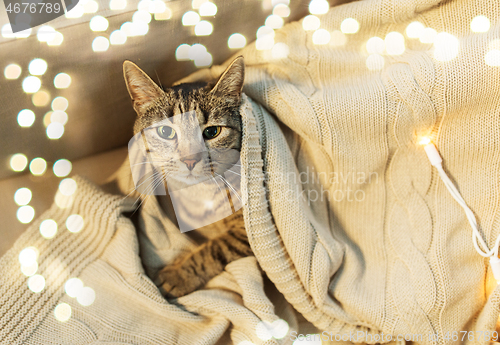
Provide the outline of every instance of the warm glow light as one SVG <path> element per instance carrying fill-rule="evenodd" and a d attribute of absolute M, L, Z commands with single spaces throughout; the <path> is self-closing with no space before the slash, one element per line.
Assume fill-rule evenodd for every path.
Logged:
<path fill-rule="evenodd" d="M 271 0 L 271 4 L 273 7 L 278 5 L 279 4 L 283 4 L 289 6 L 290 4 L 290 0 Z"/>
<path fill-rule="evenodd" d="M 31 61 L 28 67 L 30 74 L 35 75 L 42 75 L 46 72 L 47 68 L 47 63 L 45 60 L 37 58 Z"/>
<path fill-rule="evenodd" d="M 127 1 L 125 0 L 111 0 L 109 5 L 111 10 L 121 10 L 125 9 L 127 5 Z"/>
<path fill-rule="evenodd" d="M 97 12 L 99 7 L 97 2 L 93 0 L 87 0 L 83 5 L 84 14 L 85 13 L 95 13 Z"/>
<path fill-rule="evenodd" d="M 78 294 L 77 296 L 77 300 L 80 305 L 85 306 L 89 306 L 93 304 L 95 300 L 96 296 L 95 292 L 92 288 L 88 287 L 84 287 Z"/>
<path fill-rule="evenodd" d="M 259 50 L 269 50 L 273 48 L 274 44 L 274 40 L 273 36 L 269 35 L 268 35 L 260 37 L 256 41 L 256 49 Z"/>
<path fill-rule="evenodd" d="M 23 266 L 30 266 L 37 262 L 39 256 L 39 252 L 37 248 L 33 247 L 27 247 L 21 251 L 18 257 L 19 263 Z"/>
<path fill-rule="evenodd" d="M 23 171 L 26 167 L 28 163 L 27 157 L 23 154 L 18 153 L 13 155 L 10 160 L 10 166 L 12 170 L 18 172 Z"/>
<path fill-rule="evenodd" d="M 244 35 L 237 33 L 235 33 L 231 35 L 228 40 L 228 47 L 232 49 L 239 49 L 245 47 L 247 42 L 245 36 L 242 36 Z"/>
<path fill-rule="evenodd" d="M 192 3 L 192 8 L 195 9 L 199 9 L 203 3 L 208 2 L 208 0 L 192 0 L 191 5 Z"/>
<path fill-rule="evenodd" d="M 151 21 L 151 15 L 149 12 L 145 11 L 139 11 L 135 12 L 132 18 L 132 22 L 134 23 L 137 22 L 141 22 L 149 24 Z"/>
<path fill-rule="evenodd" d="M 405 49 L 405 40 L 403 35 L 397 32 L 391 32 L 386 35 L 385 40 L 385 47 L 388 55 L 400 55 L 404 53 Z"/>
<path fill-rule="evenodd" d="M 30 277 L 36 274 L 38 270 L 38 263 L 36 262 L 35 261 L 32 265 L 28 266 L 21 265 L 21 271 L 25 276 Z"/>
<path fill-rule="evenodd" d="M 66 303 L 62 303 L 58 305 L 57 305 L 55 309 L 54 310 L 55 319 L 61 322 L 65 322 L 67 321 L 71 318 L 72 312 L 72 310 L 70 305 Z"/>
<path fill-rule="evenodd" d="M 127 39 L 127 35 L 126 35 L 120 30 L 116 30 L 112 32 L 110 36 L 110 43 L 113 45 L 121 45 L 125 43 L 126 43 Z"/>
<path fill-rule="evenodd" d="M 210 22 L 203 20 L 204 21 L 200 21 L 195 27 L 195 35 L 198 36 L 206 36 L 210 35 L 213 31 L 213 26 Z"/>
<path fill-rule="evenodd" d="M 61 138 L 64 133 L 64 126 L 60 123 L 56 122 L 52 122 L 47 126 L 46 130 L 46 134 L 49 139 L 56 140 Z"/>
<path fill-rule="evenodd" d="M 94 52 L 103 52 L 108 50 L 109 46 L 109 42 L 107 38 L 102 36 L 99 36 L 95 38 L 92 43 L 92 48 Z"/>
<path fill-rule="evenodd" d="M 77 185 L 76 181 L 71 178 L 66 178 L 61 181 L 59 185 L 59 190 L 62 194 L 66 196 L 70 196 L 74 194 L 77 189 Z"/>
<path fill-rule="evenodd" d="M 324 0 L 312 0 L 309 4 L 309 11 L 311 14 L 315 14 L 319 15 L 321 14 L 325 14 L 329 11 L 330 7 L 328 1 Z"/>
<path fill-rule="evenodd" d="M 284 4 L 277 4 L 273 9 L 273 14 L 282 17 L 287 17 L 289 16 L 291 11 L 290 10 L 289 6 L 288 6 Z"/>
<path fill-rule="evenodd" d="M 437 35 L 437 31 L 431 28 L 425 28 L 421 33 L 420 38 L 419 38 L 422 43 L 428 44 L 432 44 L 434 41 Z"/>
<path fill-rule="evenodd" d="M 45 172 L 47 167 L 47 163 L 46 162 L 43 158 L 37 157 L 31 161 L 29 167 L 30 171 L 33 175 L 38 176 L 43 175 Z"/>
<path fill-rule="evenodd" d="M 274 30 L 272 28 L 265 26 L 260 26 L 256 33 L 256 37 L 259 38 L 266 36 L 270 36 L 274 38 L 275 34 Z"/>
<path fill-rule="evenodd" d="M 84 7 L 79 4 L 78 4 L 66 13 L 65 17 L 68 18 L 79 18 L 83 16 L 84 12 Z"/>
<path fill-rule="evenodd" d="M 272 334 L 271 324 L 267 322 L 263 321 L 262 321 L 257 324 L 255 332 L 256 332 L 257 337 L 263 341 L 266 341 L 272 339 L 273 335 Z"/>
<path fill-rule="evenodd" d="M 429 144 L 431 143 L 431 139 L 428 137 L 422 137 L 419 141 L 419 145 L 420 145 L 424 146 Z"/>
<path fill-rule="evenodd" d="M 27 205 L 25 206 L 21 206 L 18 210 L 16 214 L 17 218 L 21 223 L 25 224 L 30 223 L 33 219 L 35 215 L 35 211 L 33 207 L 31 206 Z"/>
<path fill-rule="evenodd" d="M 56 32 L 53 39 L 47 42 L 47 45 L 52 46 L 57 46 L 61 45 L 64 39 L 64 37 L 62 33 L 58 32 Z"/>
<path fill-rule="evenodd" d="M 498 49 L 494 49 L 489 51 L 488 51 L 485 56 L 485 62 L 488 66 L 493 67 L 500 67 L 500 50 Z"/>
<path fill-rule="evenodd" d="M 159 0 L 154 0 L 150 2 L 148 8 L 148 12 L 152 14 L 160 14 L 165 12 L 167 8 L 166 4 L 163 1 Z"/>
<path fill-rule="evenodd" d="M 183 61 L 190 60 L 189 55 L 189 53 L 191 46 L 187 44 L 182 44 L 178 46 L 176 50 L 176 60 L 179 61 Z"/>
<path fill-rule="evenodd" d="M 63 125 L 65 125 L 66 124 L 68 120 L 68 116 L 66 112 L 62 111 L 55 111 L 50 113 L 50 121 L 47 125 L 47 126 L 54 122 L 57 122 Z"/>
<path fill-rule="evenodd" d="M 55 162 L 53 166 L 53 170 L 54 174 L 58 177 L 64 177 L 70 174 L 72 169 L 72 164 L 69 160 L 65 159 L 60 159 Z"/>
<path fill-rule="evenodd" d="M 319 28 L 321 23 L 319 18 L 313 15 L 308 15 L 303 19 L 302 24 L 304 30 L 309 31 L 317 30 Z"/>
<path fill-rule="evenodd" d="M 54 200 L 57 206 L 62 209 L 65 209 L 69 207 L 73 204 L 74 199 L 73 196 L 67 197 L 69 196 L 64 196 L 63 194 L 58 191 L 55 196 Z"/>
<path fill-rule="evenodd" d="M 77 214 L 73 214 L 68 217 L 66 221 L 66 226 L 69 231 L 73 233 L 77 233 L 81 231 L 82 230 L 84 225 L 84 221 L 83 217 Z"/>
<path fill-rule="evenodd" d="M 7 38 L 15 38 L 16 36 L 12 31 L 11 25 L 9 24 L 4 24 L 2 27 L 1 31 L 2 37 Z"/>
<path fill-rule="evenodd" d="M 278 319 L 271 324 L 272 334 L 275 339 L 281 339 L 285 337 L 288 333 L 289 329 L 289 325 L 286 321 L 282 319 Z"/>
<path fill-rule="evenodd" d="M 378 54 L 372 54 L 368 56 L 366 61 L 366 65 L 368 69 L 373 71 L 382 70 L 384 66 L 385 62 L 385 61 L 384 57 Z"/>
<path fill-rule="evenodd" d="M 407 37 L 417 39 L 415 38 L 420 38 L 423 33 L 425 26 L 421 23 L 417 21 L 413 21 L 415 22 L 410 23 L 405 30 Z"/>
<path fill-rule="evenodd" d="M 194 61 L 195 60 L 202 57 L 203 56 L 207 53 L 207 50 L 205 46 L 201 44 L 193 44 L 189 49 L 188 55 L 189 59 Z"/>
<path fill-rule="evenodd" d="M 138 20 L 134 22 L 133 22 L 128 29 L 129 29 L 129 34 L 128 32 L 127 36 L 143 36 L 147 34 L 149 30 L 149 26 L 148 23 Z"/>
<path fill-rule="evenodd" d="M 331 35 L 330 45 L 335 46 L 342 46 L 346 44 L 347 42 L 347 37 L 345 34 L 338 30 L 336 30 L 332 32 Z"/>
<path fill-rule="evenodd" d="M 196 67 L 206 67 L 211 65 L 213 60 L 211 54 L 207 52 L 206 52 L 202 55 L 198 56 L 194 59 L 194 63 Z"/>
<path fill-rule="evenodd" d="M 312 37 L 313 41 L 314 44 L 319 45 L 324 45 L 329 43 L 331 38 L 331 36 L 330 32 L 324 29 L 319 29 L 314 32 Z"/>
<path fill-rule="evenodd" d="M 108 20 L 104 17 L 99 15 L 93 17 L 90 21 L 89 26 L 90 24 L 90 29 L 95 32 L 99 32 L 106 31 L 109 25 L 109 24 Z"/>
<path fill-rule="evenodd" d="M 210 2 L 207 1 L 200 5 L 199 12 L 200 16 L 215 16 L 217 12 L 217 7 L 214 3 Z"/>
<path fill-rule="evenodd" d="M 265 26 L 269 27 L 273 29 L 277 29 L 281 28 L 284 24 L 284 21 L 282 17 L 272 14 L 267 17 L 265 22 Z"/>
<path fill-rule="evenodd" d="M 32 99 L 33 104 L 38 107 L 44 107 L 48 105 L 50 101 L 50 94 L 46 91 L 44 89 L 33 94 Z"/>
<path fill-rule="evenodd" d="M 7 65 L 4 71 L 4 75 L 6 79 L 12 79 L 10 80 L 18 79 L 22 71 L 21 67 L 19 65 L 15 64 L 11 64 Z"/>
<path fill-rule="evenodd" d="M 434 41 L 434 58 L 439 61 L 444 62 L 449 61 L 453 59 L 458 55 L 459 49 L 459 43 L 458 39 L 454 36 L 446 32 L 442 32 L 437 35 Z"/>
<path fill-rule="evenodd" d="M 368 53 L 373 54 L 383 54 L 383 53 L 385 49 L 385 41 L 382 39 L 378 37 L 372 37 L 367 41 L 366 46 Z"/>
<path fill-rule="evenodd" d="M 14 199 L 15 203 L 19 206 L 23 206 L 28 204 L 31 200 L 32 198 L 32 193 L 30 189 L 28 188 L 21 188 L 16 191 L 14 195 Z"/>
<path fill-rule="evenodd" d="M 45 280 L 43 276 L 39 275 L 34 275 L 28 279 L 28 286 L 31 291 L 35 293 L 38 293 L 42 291 L 45 287 Z"/>
<path fill-rule="evenodd" d="M 51 106 L 52 110 L 57 111 L 57 110 L 62 111 L 66 111 L 69 105 L 69 104 L 68 100 L 64 97 L 56 97 L 52 102 Z"/>
<path fill-rule="evenodd" d="M 66 281 L 64 288 L 67 295 L 72 298 L 76 298 L 81 292 L 84 287 L 84 285 L 82 281 L 78 278 L 72 278 Z"/>
<path fill-rule="evenodd" d="M 33 93 L 38 92 L 41 86 L 41 81 L 38 77 L 32 76 L 28 76 L 23 80 L 22 87 L 25 93 Z"/>
<path fill-rule="evenodd" d="M 500 50 L 500 39 L 495 39 L 491 41 L 490 41 L 488 45 L 489 50 Z"/>
<path fill-rule="evenodd" d="M 487 17 L 483 15 L 480 15 L 473 18 L 470 24 L 471 31 L 478 33 L 483 32 L 487 32 L 490 28 L 490 21 Z"/>
<path fill-rule="evenodd" d="M 133 25 L 131 22 L 126 22 L 121 25 L 120 30 L 122 32 L 127 36 L 129 37 L 134 35 L 132 31 L 134 26 Z"/>
<path fill-rule="evenodd" d="M 200 16 L 196 12 L 192 11 L 189 11 L 185 13 L 182 18 L 182 24 L 185 26 L 193 26 L 197 24 L 200 20 Z"/>
<path fill-rule="evenodd" d="M 35 120 L 35 113 L 32 111 L 28 109 L 22 109 L 18 114 L 17 119 L 19 126 L 24 127 L 31 127 Z"/>
<path fill-rule="evenodd" d="M 64 89 L 69 87 L 71 83 L 71 78 L 68 74 L 64 73 L 60 73 L 56 75 L 54 79 L 54 86 L 58 89 Z"/>
<path fill-rule="evenodd" d="M 275 59 L 283 59 L 288 57 L 290 51 L 288 45 L 284 43 L 280 42 L 278 43 L 277 43 L 272 47 L 271 54 L 274 60 Z"/>
<path fill-rule="evenodd" d="M 50 239 L 54 237 L 57 233 L 58 227 L 57 222 L 51 219 L 47 219 L 43 221 L 42 221 L 39 228 L 40 234 L 46 239 Z"/>
<path fill-rule="evenodd" d="M 359 23 L 356 19 L 352 18 L 347 18 L 343 20 L 341 24 L 341 31 L 345 34 L 354 34 L 358 32 L 360 27 Z"/>
<path fill-rule="evenodd" d="M 168 20 L 172 18 L 172 11 L 169 9 L 171 8 L 166 7 L 164 11 L 161 13 L 155 13 L 154 16 L 155 20 Z"/>
<path fill-rule="evenodd" d="M 46 25 L 44 25 L 39 28 L 37 32 L 37 37 L 40 42 L 48 42 L 54 39 L 55 37 L 56 32 L 55 29 L 50 26 Z"/>

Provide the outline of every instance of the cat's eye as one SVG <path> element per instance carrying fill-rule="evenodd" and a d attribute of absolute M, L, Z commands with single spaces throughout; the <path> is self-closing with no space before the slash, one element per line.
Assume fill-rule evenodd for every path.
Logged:
<path fill-rule="evenodd" d="M 171 140 L 175 138 L 176 134 L 175 130 L 172 127 L 168 126 L 159 126 L 161 127 L 157 127 L 157 134 L 162 138 L 169 140 Z"/>
<path fill-rule="evenodd" d="M 207 139 L 212 139 L 216 137 L 220 134 L 222 127 L 220 126 L 212 126 L 204 129 L 203 134 L 203 136 Z"/>

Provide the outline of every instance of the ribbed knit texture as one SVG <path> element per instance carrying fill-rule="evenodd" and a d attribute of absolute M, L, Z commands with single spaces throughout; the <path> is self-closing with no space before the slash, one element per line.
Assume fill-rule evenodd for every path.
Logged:
<path fill-rule="evenodd" d="M 273 59 L 270 51 L 258 51 L 253 44 L 243 50 L 246 66 L 245 102 L 242 108 L 244 131 L 242 155 L 242 190 L 249 197 L 244 212 L 248 236 L 255 256 L 236 261 L 208 284 L 209 290 L 199 291 L 179 299 L 185 310 L 165 301 L 145 275 L 138 254 L 142 247 L 145 267 L 170 263 L 177 253 L 194 246 L 178 234 L 151 199 L 144 204 L 139 242 L 131 222 L 119 213 L 132 207 L 129 202 L 104 194 L 85 180 L 77 179 L 79 187 L 72 206 L 64 211 L 54 206 L 37 220 L 0 261 L 0 343 L 5 344 L 87 344 L 100 342 L 146 344 L 208 344 L 250 341 L 261 344 L 254 330 L 259 320 L 274 321 L 279 317 L 287 320 L 292 330 L 297 330 L 297 318 L 279 294 L 266 295 L 257 263 L 293 307 L 318 329 L 340 334 L 365 330 L 369 334 L 410 334 L 423 336 L 417 343 L 448 343 L 446 332 L 494 330 L 500 311 L 500 290 L 492 278 L 487 261 L 476 253 L 471 242 L 471 229 L 461 208 L 451 197 L 417 142 L 420 134 L 430 134 L 444 158 L 444 167 L 477 217 L 487 243 L 491 247 L 500 231 L 500 147 L 499 86 L 500 68 L 486 66 L 484 58 L 490 41 L 498 37 L 500 10 L 496 0 L 421 1 L 365 0 L 337 7 L 321 17 L 321 28 L 337 31 L 345 17 L 357 18 L 361 31 L 348 36 L 345 46 L 314 45 L 311 32 L 305 32 L 300 22 L 290 24 L 276 32 L 275 42 L 285 42 L 290 51 L 287 59 Z M 402 32 L 413 20 L 459 37 L 459 55 L 448 63 L 434 60 L 432 47 L 406 38 L 406 51 L 401 56 L 386 56 L 384 69 L 370 72 L 366 66 L 365 42 L 372 36 L 385 37 L 390 31 Z M 20 250 L 31 245 L 41 250 L 39 273 L 47 279 L 46 289 L 38 294 L 30 292 L 17 260 Z M 93 305 L 84 308 L 64 293 L 63 282 L 76 275 L 97 292 Z M 55 239 L 45 241 L 38 233 L 39 222 L 53 217 L 61 227 Z M 472 34 L 469 25 L 472 18 L 481 14 L 489 16 L 493 25 L 487 33 Z M 71 234 L 64 227 L 65 218 L 76 212 L 85 218 L 85 227 L 79 234 Z M 73 306 L 73 317 L 65 324 L 55 320 L 52 309 L 62 301 Z M 220 75 L 223 66 L 197 72 L 185 81 Z M 472 343 L 487 343 L 477 332 Z M 437 333 L 439 342 L 428 337 Z"/>

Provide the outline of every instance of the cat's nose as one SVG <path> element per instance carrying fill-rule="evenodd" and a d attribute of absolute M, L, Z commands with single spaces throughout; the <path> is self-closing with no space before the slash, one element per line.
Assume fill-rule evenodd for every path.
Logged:
<path fill-rule="evenodd" d="M 181 161 L 186 164 L 187 168 L 191 171 L 192 171 L 199 160 L 193 159 L 186 159 Z"/>

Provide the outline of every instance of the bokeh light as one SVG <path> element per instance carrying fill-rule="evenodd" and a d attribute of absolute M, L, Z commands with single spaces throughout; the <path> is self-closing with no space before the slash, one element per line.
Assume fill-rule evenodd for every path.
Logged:
<path fill-rule="evenodd" d="M 260 26 L 256 33 L 256 37 L 259 38 L 267 36 L 270 36 L 274 38 L 275 34 L 274 30 L 272 28 L 265 26 Z"/>
<path fill-rule="evenodd" d="M 94 52 L 103 52 L 108 50 L 110 44 L 107 38 L 102 36 L 99 36 L 95 38 L 92 43 L 92 48 Z"/>
<path fill-rule="evenodd" d="M 36 274 L 38 270 L 38 264 L 39 263 L 35 262 L 34 263 L 28 266 L 21 265 L 21 271 L 25 276 L 30 277 Z"/>
<path fill-rule="evenodd" d="M 22 171 L 27 167 L 28 161 L 27 157 L 23 154 L 19 153 L 13 155 L 10 160 L 10 166 L 13 171 L 18 172 Z"/>
<path fill-rule="evenodd" d="M 71 78 L 68 74 L 64 73 L 60 73 L 56 75 L 54 79 L 54 86 L 58 89 L 64 89 L 69 87 L 71 83 Z"/>
<path fill-rule="evenodd" d="M 385 42 L 382 38 L 378 37 L 372 37 L 367 41 L 366 46 L 368 53 L 373 54 L 383 54 L 385 49 Z"/>
<path fill-rule="evenodd" d="M 319 45 L 324 45 L 329 43 L 331 38 L 331 36 L 330 32 L 324 29 L 319 29 L 314 32 L 312 37 L 313 41 L 314 44 Z"/>
<path fill-rule="evenodd" d="M 486 53 L 485 58 L 485 62 L 488 66 L 493 67 L 499 67 L 500 65 L 500 50 L 498 49 L 493 49 Z"/>
<path fill-rule="evenodd" d="M 458 55 L 459 51 L 459 43 L 458 39 L 454 36 L 446 32 L 442 32 L 437 35 L 434 41 L 434 58 L 439 61 L 444 62 L 449 61 L 453 59 Z"/>
<path fill-rule="evenodd" d="M 228 47 L 232 49 L 239 49 L 245 47 L 247 42 L 245 36 L 242 36 L 244 35 L 237 33 L 235 33 L 231 35 L 228 40 Z"/>
<path fill-rule="evenodd" d="M 192 0 L 191 3 L 192 8 L 195 9 L 199 9 L 203 3 L 208 2 L 208 0 Z"/>
<path fill-rule="evenodd" d="M 32 198 L 32 193 L 30 189 L 28 188 L 22 187 L 24 188 L 20 188 L 15 192 L 14 197 L 14 199 L 15 203 L 19 206 L 23 206 L 29 204 Z"/>
<path fill-rule="evenodd" d="M 260 321 L 257 325 L 255 330 L 257 337 L 263 341 L 271 340 L 273 336 L 272 332 L 272 328 L 270 323 L 264 321 Z"/>
<path fill-rule="evenodd" d="M 321 23 L 319 18 L 313 15 L 308 15 L 303 19 L 302 24 L 304 30 L 309 31 L 317 30 L 319 28 Z"/>
<path fill-rule="evenodd" d="M 480 33 L 483 32 L 487 32 L 490 28 L 490 19 L 483 15 L 480 15 L 473 18 L 470 24 L 470 28 L 472 32 Z"/>
<path fill-rule="evenodd" d="M 89 306 L 93 304 L 95 300 L 96 296 L 95 292 L 92 288 L 88 287 L 83 287 L 79 293 L 78 292 L 77 299 L 78 303 L 83 306 Z"/>
<path fill-rule="evenodd" d="M 206 54 L 207 52 L 207 50 L 205 46 L 197 43 L 190 46 L 188 54 L 189 59 L 194 61 L 195 60 L 200 58 Z"/>
<path fill-rule="evenodd" d="M 72 279 L 68 279 L 64 286 L 65 291 L 68 296 L 72 298 L 76 298 L 81 292 L 84 287 L 84 285 L 82 281 L 78 278 L 70 278 Z"/>
<path fill-rule="evenodd" d="M 352 18 L 347 18 L 342 21 L 340 29 L 345 34 L 354 34 L 358 32 L 360 27 L 359 23 L 356 19 Z"/>
<path fill-rule="evenodd" d="M 50 121 L 47 125 L 47 126 L 51 124 L 49 123 L 57 122 L 63 125 L 65 125 L 66 124 L 68 120 L 68 116 L 66 112 L 62 111 L 55 111 L 50 113 Z"/>
<path fill-rule="evenodd" d="M 286 321 L 282 319 L 278 319 L 271 324 L 272 334 L 275 339 L 281 339 L 285 337 L 288 333 L 289 329 L 289 325 Z"/>
<path fill-rule="evenodd" d="M 105 17 L 98 15 L 92 18 L 89 23 L 91 31 L 98 32 L 106 31 L 109 25 L 108 21 Z"/>
<path fill-rule="evenodd" d="M 56 34 L 56 30 L 50 26 L 46 25 L 44 25 L 39 28 L 37 32 L 37 37 L 40 42 L 48 42 L 54 39 Z"/>
<path fill-rule="evenodd" d="M 125 9 L 127 5 L 127 1 L 125 0 L 111 0 L 109 6 L 111 10 L 121 10 Z"/>
<path fill-rule="evenodd" d="M 160 14 L 165 12 L 167 8 L 166 4 L 163 1 L 159 0 L 154 0 L 149 2 L 148 11 L 149 13 L 154 14 Z"/>
<path fill-rule="evenodd" d="M 405 31 L 408 38 L 414 38 L 412 39 L 420 38 L 424 31 L 425 27 L 421 22 L 415 21 L 408 25 Z"/>
<path fill-rule="evenodd" d="M 12 31 L 11 25 L 9 24 L 4 24 L 2 27 L 1 31 L 2 37 L 7 38 L 15 38 L 16 36 Z"/>
<path fill-rule="evenodd" d="M 288 6 L 284 4 L 277 4 L 273 9 L 273 14 L 282 17 L 289 17 L 290 13 L 291 13 L 289 6 Z"/>
<path fill-rule="evenodd" d="M 18 79 L 21 74 L 22 70 L 20 66 L 16 64 L 8 64 L 4 70 L 4 75 L 6 79 L 8 79 L 13 80 Z"/>
<path fill-rule="evenodd" d="M 84 221 L 83 217 L 77 214 L 73 214 L 68 217 L 66 221 L 66 226 L 69 231 L 73 233 L 77 233 L 81 231 L 83 229 L 84 225 Z"/>
<path fill-rule="evenodd" d="M 214 3 L 210 2 L 207 1 L 200 5 L 199 12 L 200 16 L 215 16 L 217 12 L 217 7 Z"/>
<path fill-rule="evenodd" d="M 58 227 L 57 222 L 52 219 L 47 219 L 43 221 L 42 221 L 39 228 L 40 234 L 46 239 L 50 239 L 54 237 L 57 233 Z"/>
<path fill-rule="evenodd" d="M 177 47 L 175 55 L 176 55 L 176 60 L 179 61 L 185 61 L 190 60 L 189 55 L 189 53 L 191 46 L 187 44 L 182 44 Z"/>
<path fill-rule="evenodd" d="M 378 54 L 374 53 L 374 54 L 369 55 L 366 60 L 366 65 L 368 69 L 373 71 L 382 70 L 384 66 L 385 62 L 385 61 L 384 57 Z"/>
<path fill-rule="evenodd" d="M 66 303 L 59 303 L 54 310 L 54 315 L 56 319 L 57 320 L 61 322 L 65 322 L 69 320 L 70 319 L 72 314 L 72 310 L 70 305 Z"/>
<path fill-rule="evenodd" d="M 264 36 L 257 38 L 256 43 L 256 49 L 259 50 L 269 50 L 273 48 L 275 42 L 274 41 L 274 37 L 270 35 L 265 35 L 267 36 Z"/>
<path fill-rule="evenodd" d="M 69 197 L 64 195 L 58 191 L 57 190 L 54 200 L 55 203 L 59 208 L 64 209 L 68 208 L 73 204 L 74 198 L 73 196 L 69 196 Z"/>
<path fill-rule="evenodd" d="M 161 13 L 155 13 L 154 16 L 155 20 L 159 21 L 160 20 L 168 20 L 172 18 L 172 12 L 170 8 L 166 7 L 164 11 Z"/>
<path fill-rule="evenodd" d="M 59 190 L 62 194 L 66 196 L 70 196 L 74 194 L 77 189 L 77 185 L 76 181 L 71 178 L 66 178 L 61 181 L 59 185 Z"/>
<path fill-rule="evenodd" d="M 40 76 L 38 75 L 43 75 L 47 70 L 48 65 L 46 61 L 38 58 L 33 60 L 29 63 L 28 69 L 30 74 Z"/>
<path fill-rule="evenodd" d="M 65 14 L 66 19 L 67 18 L 78 18 L 82 17 L 84 13 L 84 9 L 82 5 L 78 4 Z"/>
<path fill-rule="evenodd" d="M 272 14 L 267 17 L 265 22 L 265 26 L 269 27 L 273 29 L 277 29 L 281 28 L 284 24 L 284 21 L 282 17 Z"/>
<path fill-rule="evenodd" d="M 405 49 L 405 41 L 404 37 L 401 33 L 397 32 L 391 32 L 386 35 L 385 40 L 385 46 L 387 54 L 392 55 L 400 55 L 404 53 Z"/>
<path fill-rule="evenodd" d="M 61 138 L 64 133 L 64 127 L 61 123 L 57 122 L 52 122 L 47 126 L 46 130 L 46 134 L 49 139 L 56 140 Z"/>
<path fill-rule="evenodd" d="M 347 37 L 345 34 L 338 30 L 334 30 L 331 34 L 331 36 L 330 45 L 335 46 L 342 46 L 346 44 L 347 42 Z"/>
<path fill-rule="evenodd" d="M 35 293 L 38 293 L 42 291 L 45 287 L 46 282 L 45 281 L 44 277 L 40 275 L 34 275 L 28 279 L 28 286 L 31 291 Z"/>
<path fill-rule="evenodd" d="M 134 23 L 139 22 L 147 23 L 148 24 L 150 23 L 152 18 L 150 13 L 146 11 L 138 10 L 140 11 L 135 12 L 132 18 L 132 22 Z"/>
<path fill-rule="evenodd" d="M 84 14 L 85 13 L 95 13 L 97 12 L 99 7 L 97 2 L 93 0 L 87 0 L 83 5 Z"/>
<path fill-rule="evenodd" d="M 43 90 L 41 90 L 33 94 L 32 98 L 32 102 L 35 106 L 40 107 L 44 107 L 48 105 L 50 101 L 50 95 L 47 91 Z"/>
<path fill-rule="evenodd" d="M 275 59 L 283 59 L 287 58 L 290 52 L 288 45 L 284 43 L 280 42 L 274 45 L 271 50 L 271 54 L 274 60 Z"/>
<path fill-rule="evenodd" d="M 33 219 L 35 215 L 35 211 L 33 207 L 28 205 L 24 205 L 26 206 L 21 206 L 18 210 L 16 214 L 18 221 L 24 224 L 26 224 L 30 223 Z"/>
<path fill-rule="evenodd" d="M 206 52 L 203 55 L 199 56 L 198 56 L 194 59 L 194 63 L 196 67 L 207 67 L 211 65 L 213 61 L 212 55 L 210 53 Z"/>
<path fill-rule="evenodd" d="M 54 98 L 54 100 L 52 102 L 51 107 L 53 111 L 66 111 L 69 105 L 69 104 L 68 100 L 64 97 L 60 97 L 61 96 Z"/>
<path fill-rule="evenodd" d="M 120 30 L 116 30 L 112 32 L 110 36 L 110 43 L 113 45 L 121 45 L 125 43 L 126 43 L 127 39 L 127 35 L 126 35 Z"/>
<path fill-rule="evenodd" d="M 192 11 L 189 11 L 185 13 L 182 18 L 182 24 L 185 26 L 193 26 L 197 24 L 200 20 L 200 16 L 196 12 Z"/>
<path fill-rule="evenodd" d="M 39 256 L 39 252 L 37 248 L 33 247 L 27 247 L 22 250 L 19 255 L 18 258 L 19 261 L 22 266 L 30 266 L 37 262 Z"/>
<path fill-rule="evenodd" d="M 62 33 L 58 32 L 56 32 L 53 39 L 47 42 L 47 45 L 52 46 L 57 46 L 61 45 L 64 39 L 64 37 Z"/>
<path fill-rule="evenodd" d="M 35 120 L 35 113 L 31 110 L 27 109 L 23 109 L 18 113 L 17 120 L 19 126 L 24 127 L 28 127 L 32 126 Z"/>
<path fill-rule="evenodd" d="M 324 0 L 312 0 L 309 4 L 309 11 L 311 14 L 315 14 L 319 15 L 321 14 L 325 14 L 329 11 L 330 7 L 328 1 Z"/>
<path fill-rule="evenodd" d="M 25 93 L 33 93 L 38 92 L 41 86 L 41 81 L 38 77 L 34 76 L 28 76 L 23 80 L 22 87 Z"/>
<path fill-rule="evenodd" d="M 425 28 L 422 32 L 419 39 L 420 39 L 420 42 L 427 44 L 432 44 L 434 41 L 437 35 L 437 31 L 431 28 Z"/>
<path fill-rule="evenodd" d="M 46 170 L 47 166 L 45 159 L 38 157 L 33 159 L 30 163 L 29 168 L 31 173 L 36 176 L 39 176 L 44 174 Z"/>
<path fill-rule="evenodd" d="M 210 35 L 213 31 L 213 26 L 210 22 L 203 20 L 196 24 L 195 29 L 195 35 L 198 36 L 206 36 Z"/>

